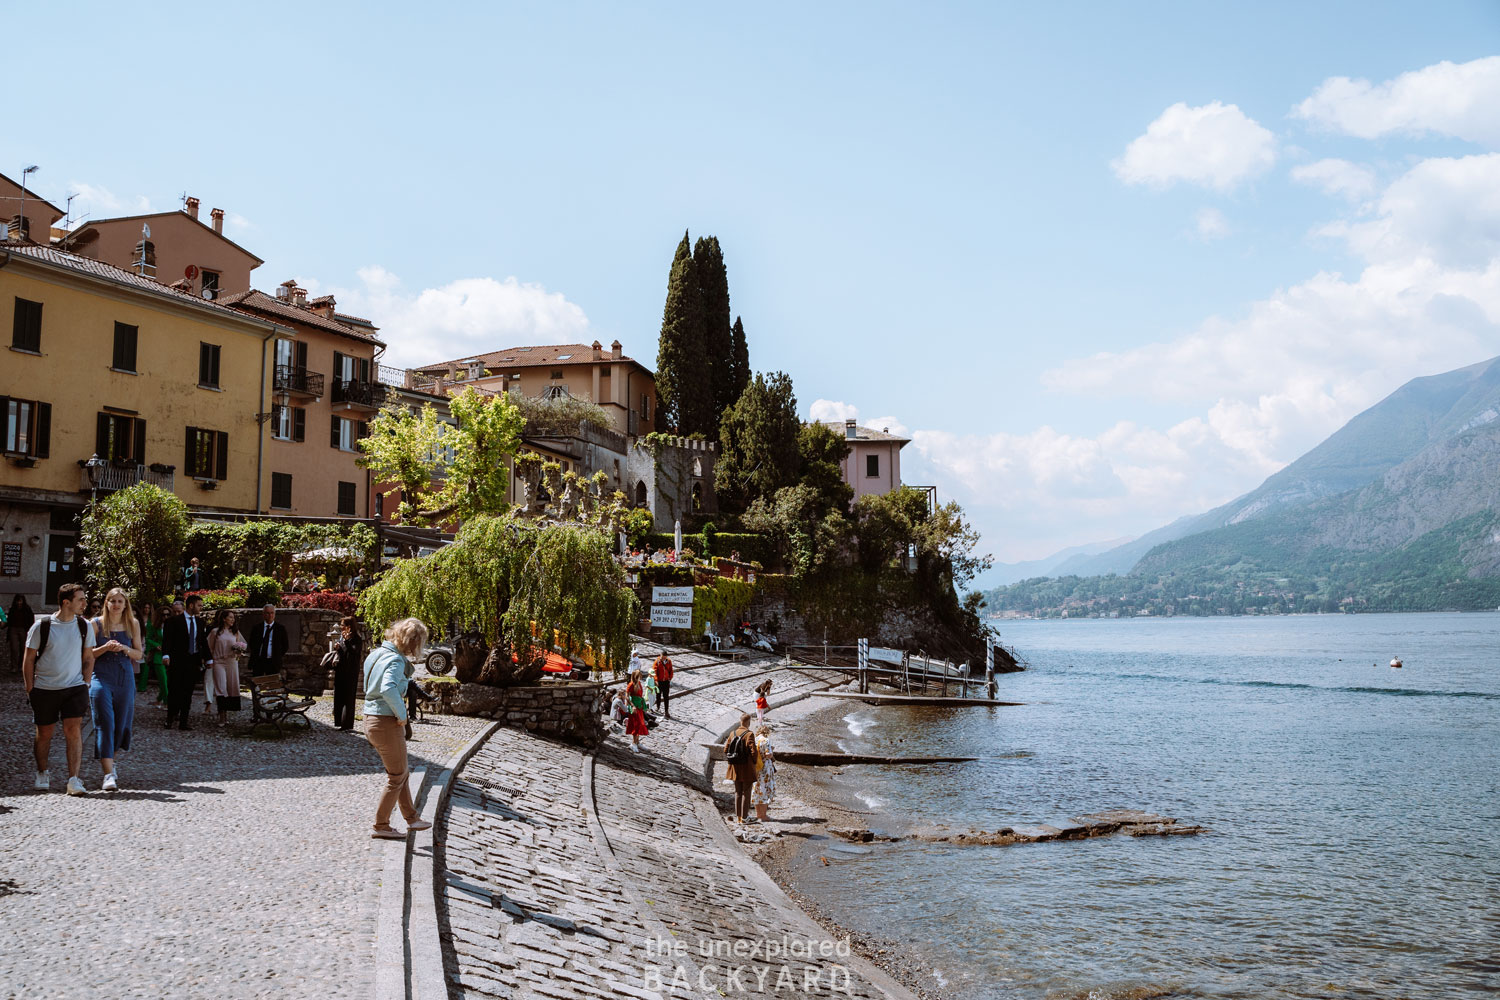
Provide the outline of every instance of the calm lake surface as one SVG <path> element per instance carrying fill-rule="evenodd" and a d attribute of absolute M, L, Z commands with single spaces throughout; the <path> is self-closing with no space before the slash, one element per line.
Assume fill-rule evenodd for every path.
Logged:
<path fill-rule="evenodd" d="M 999 698 L 1028 703 L 1020 708 L 917 709 L 840 706 L 796 730 L 795 744 L 838 742 L 847 751 L 980 756 L 980 762 L 919 768 L 852 767 L 829 779 L 840 799 L 872 812 L 869 825 L 897 831 L 931 823 L 963 829 L 1060 821 L 1109 808 L 1139 808 L 1211 827 L 1210 835 L 970 848 L 915 842 L 869 845 L 868 854 L 811 843 L 796 866 L 799 886 L 846 925 L 920 951 L 958 996 L 1045 998 L 1210 997 L 1235 998 L 1464 997 L 1500 991 L 1500 613 L 1003 622 L 1002 640 L 1031 661 L 1028 673 L 1001 676 Z"/>

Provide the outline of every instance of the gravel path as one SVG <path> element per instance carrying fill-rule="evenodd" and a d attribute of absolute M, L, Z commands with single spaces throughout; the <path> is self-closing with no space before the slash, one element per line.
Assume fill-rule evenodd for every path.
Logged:
<path fill-rule="evenodd" d="M 52 792 L 33 791 L 32 725 L 19 679 L 10 673 L 0 690 L 0 915 L 7 941 L 0 950 L 0 996 L 11 998 L 147 998 L 369 997 L 380 877 L 379 842 L 369 839 L 371 816 L 382 780 L 379 759 L 360 734 L 342 734 L 330 725 L 331 699 L 321 699 L 311 713 L 313 728 L 276 741 L 235 736 L 200 713 L 191 732 L 165 731 L 165 711 L 138 696 L 132 749 L 119 755 L 120 793 L 100 793 L 100 772 L 86 733 L 82 772 L 88 796 L 62 795 L 66 774 L 61 726 L 52 743 Z M 435 769 L 482 727 L 479 719 L 438 717 L 416 725 L 411 766 Z"/>

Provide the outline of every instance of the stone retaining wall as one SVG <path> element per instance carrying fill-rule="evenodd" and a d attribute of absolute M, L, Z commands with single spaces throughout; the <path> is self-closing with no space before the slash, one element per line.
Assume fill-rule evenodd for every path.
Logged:
<path fill-rule="evenodd" d="M 278 608 L 275 620 L 285 627 L 288 637 L 288 650 L 284 658 L 282 672 L 289 689 L 299 694 L 320 695 L 332 688 L 332 671 L 320 667 L 321 660 L 329 648 L 329 632 L 336 632 L 343 616 L 339 612 L 313 608 Z M 261 608 L 236 609 L 242 636 L 261 618 Z M 248 682 L 248 677 L 242 673 L 242 679 Z"/>
<path fill-rule="evenodd" d="M 493 718 L 508 727 L 553 736 L 573 744 L 593 748 L 602 740 L 605 730 L 603 718 L 606 697 L 603 683 L 588 681 L 551 681 L 532 686 L 503 688 L 486 685 L 438 681 L 423 685 L 440 700 L 432 710 L 438 713 Z"/>

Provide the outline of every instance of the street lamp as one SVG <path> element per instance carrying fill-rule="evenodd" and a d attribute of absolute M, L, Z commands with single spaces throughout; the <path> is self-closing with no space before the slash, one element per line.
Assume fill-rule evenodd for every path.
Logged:
<path fill-rule="evenodd" d="M 103 470 L 107 463 L 95 453 L 83 464 L 90 484 L 91 492 L 91 505 L 96 501 L 98 484 Z"/>
<path fill-rule="evenodd" d="M 33 164 L 24 168 L 22 172 L 21 185 L 20 212 L 18 226 L 18 238 L 26 234 L 26 220 L 24 212 L 26 191 L 26 181 L 28 176 L 39 169 L 38 165 Z"/>

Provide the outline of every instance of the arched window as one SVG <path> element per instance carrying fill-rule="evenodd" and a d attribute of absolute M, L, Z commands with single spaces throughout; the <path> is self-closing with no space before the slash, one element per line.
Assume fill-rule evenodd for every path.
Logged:
<path fill-rule="evenodd" d="M 647 487 L 643 481 L 638 481 L 635 487 L 634 494 L 634 503 L 637 508 L 645 508 L 648 502 Z"/>
<path fill-rule="evenodd" d="M 701 459 L 695 457 L 693 462 L 692 475 L 695 477 L 701 478 L 703 474 L 702 469 Z"/>
<path fill-rule="evenodd" d="M 692 486 L 692 510 L 696 512 L 702 510 L 702 484 L 698 482 L 694 482 Z"/>

